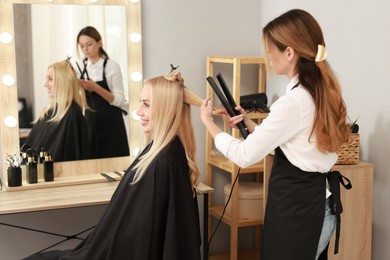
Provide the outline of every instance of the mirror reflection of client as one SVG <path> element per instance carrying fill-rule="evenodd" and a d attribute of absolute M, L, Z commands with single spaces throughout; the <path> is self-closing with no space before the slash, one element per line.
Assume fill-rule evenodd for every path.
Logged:
<path fill-rule="evenodd" d="M 83 110 L 86 106 L 85 94 L 78 81 L 77 74 L 68 60 L 52 64 L 48 67 L 47 72 L 45 86 L 48 91 L 50 101 L 42 111 L 39 117 L 35 122 L 29 135 L 24 143 L 37 152 L 42 148 L 50 152 L 54 161 L 66 161 L 86 159 L 90 159 L 90 153 L 87 136 L 86 123 L 83 114 Z"/>
<path fill-rule="evenodd" d="M 85 114 L 91 146 L 92 158 L 101 158 L 125 156 L 129 156 L 129 148 L 126 130 L 122 114 L 127 114 L 127 111 L 123 87 L 123 80 L 121 70 L 119 64 L 110 58 L 104 50 L 101 35 L 94 27 L 88 26 L 80 31 L 77 37 L 77 43 L 84 55 L 84 66 L 80 76 L 80 82 L 82 86 L 86 91 L 88 105 L 90 109 Z"/>
<path fill-rule="evenodd" d="M 62 251 L 50 251 L 30 256 L 28 260 L 39 259 L 119 259 L 138 260 L 142 259 L 157 260 L 183 259 L 188 260 L 200 260 L 200 233 L 198 209 L 195 188 L 200 178 L 200 173 L 195 162 L 196 146 L 191 120 L 191 110 L 190 103 L 198 105 L 190 97 L 188 89 L 186 90 L 179 72 L 175 71 L 165 76 L 159 76 L 145 81 L 140 97 L 140 105 L 136 113 L 141 117 L 140 122 L 148 144 L 126 171 L 102 217 L 96 227 L 81 244 L 72 250 Z"/>

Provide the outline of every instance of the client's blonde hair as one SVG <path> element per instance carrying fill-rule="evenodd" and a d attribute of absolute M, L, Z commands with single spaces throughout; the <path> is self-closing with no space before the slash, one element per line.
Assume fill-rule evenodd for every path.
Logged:
<path fill-rule="evenodd" d="M 200 105 L 202 100 L 184 86 L 184 80 L 181 76 L 181 72 L 173 71 L 165 76 L 160 76 L 145 80 L 144 83 L 151 87 L 152 102 L 151 107 L 151 117 L 153 121 L 153 130 L 146 134 L 146 143 L 153 141 L 151 148 L 140 160 L 135 167 L 137 169 L 134 179 L 134 183 L 141 179 L 147 168 L 158 153 L 171 142 L 174 137 L 178 135 L 184 147 L 189 168 L 189 175 L 191 183 L 194 187 L 199 183 L 200 177 L 200 172 L 195 162 L 196 146 L 195 137 L 191 120 L 191 108 L 189 104 Z"/>
<path fill-rule="evenodd" d="M 65 59 L 65 61 L 58 62 L 53 64 L 48 67 L 53 69 L 53 87 L 52 91 L 53 95 L 50 99 L 49 103 L 42 111 L 38 119 L 42 119 L 51 112 L 51 118 L 47 121 L 52 122 L 59 122 L 64 116 L 70 107 L 73 101 L 77 103 L 83 111 L 87 106 L 84 89 L 80 86 L 78 78 L 76 73 L 69 61 Z"/>

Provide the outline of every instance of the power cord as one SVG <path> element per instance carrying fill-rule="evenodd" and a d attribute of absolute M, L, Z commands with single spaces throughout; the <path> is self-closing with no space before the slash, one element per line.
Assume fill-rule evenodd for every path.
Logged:
<path fill-rule="evenodd" d="M 230 201 L 232 194 L 233 189 L 238 179 L 239 173 L 240 175 L 240 170 L 241 168 L 239 166 L 236 177 L 231 187 L 229 195 L 227 200 L 224 206 L 224 208 L 220 218 L 219 219 L 217 225 L 208 242 L 208 254 L 210 254 L 209 249 L 210 251 L 210 245 L 213 238 L 216 233 L 223 218 L 228 204 Z"/>

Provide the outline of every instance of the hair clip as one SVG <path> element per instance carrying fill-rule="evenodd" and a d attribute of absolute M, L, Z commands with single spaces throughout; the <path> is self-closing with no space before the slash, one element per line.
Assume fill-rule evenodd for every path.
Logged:
<path fill-rule="evenodd" d="M 72 57 L 70 56 L 65 56 L 67 57 L 65 61 L 68 66 L 72 71 L 76 72 L 74 68 L 71 63 L 71 61 L 70 61 Z"/>
<path fill-rule="evenodd" d="M 327 52 L 325 46 L 321 45 L 318 45 L 317 53 L 315 58 L 315 62 L 321 62 L 325 60 L 327 56 Z"/>
<path fill-rule="evenodd" d="M 170 72 L 171 72 L 177 69 L 180 65 L 176 66 L 176 67 L 172 64 L 170 64 L 171 69 Z"/>

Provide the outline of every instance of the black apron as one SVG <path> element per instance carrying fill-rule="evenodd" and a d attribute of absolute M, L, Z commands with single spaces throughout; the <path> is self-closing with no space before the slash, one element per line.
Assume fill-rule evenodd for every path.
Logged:
<path fill-rule="evenodd" d="M 85 115 L 89 137 L 89 142 L 91 146 L 92 158 L 104 158 L 124 156 L 129 156 L 129 148 L 125 125 L 122 115 L 123 110 L 115 106 L 109 104 L 108 102 L 95 92 L 87 92 L 87 102 L 90 109 L 86 110 Z M 106 80 L 105 71 L 107 60 L 106 58 L 103 65 L 103 80 L 96 83 L 106 90 L 110 91 Z"/>
<path fill-rule="evenodd" d="M 263 244 L 261 252 L 263 260 L 314 260 L 315 258 L 322 229 L 325 214 L 326 188 L 326 174 L 315 172 L 306 172 L 291 164 L 285 156 L 281 149 L 276 147 L 269 183 L 268 196 L 265 217 L 263 236 Z"/>
<path fill-rule="evenodd" d="M 316 255 L 323 224 L 325 212 L 326 192 L 326 179 L 328 179 L 330 190 L 332 194 L 329 198 L 329 204 L 332 212 L 337 218 L 335 248 L 334 253 L 338 254 L 338 249 L 341 221 L 340 215 L 343 211 L 340 196 L 340 183 L 347 189 L 352 188 L 350 180 L 343 176 L 337 171 L 331 171 L 327 173 L 311 172 L 307 172 L 300 169 L 289 162 L 282 150 L 276 147 L 269 183 L 263 235 L 263 244 L 261 252 L 261 260 L 314 260 Z M 320 259 L 327 259 L 327 252 L 324 251 Z"/>

